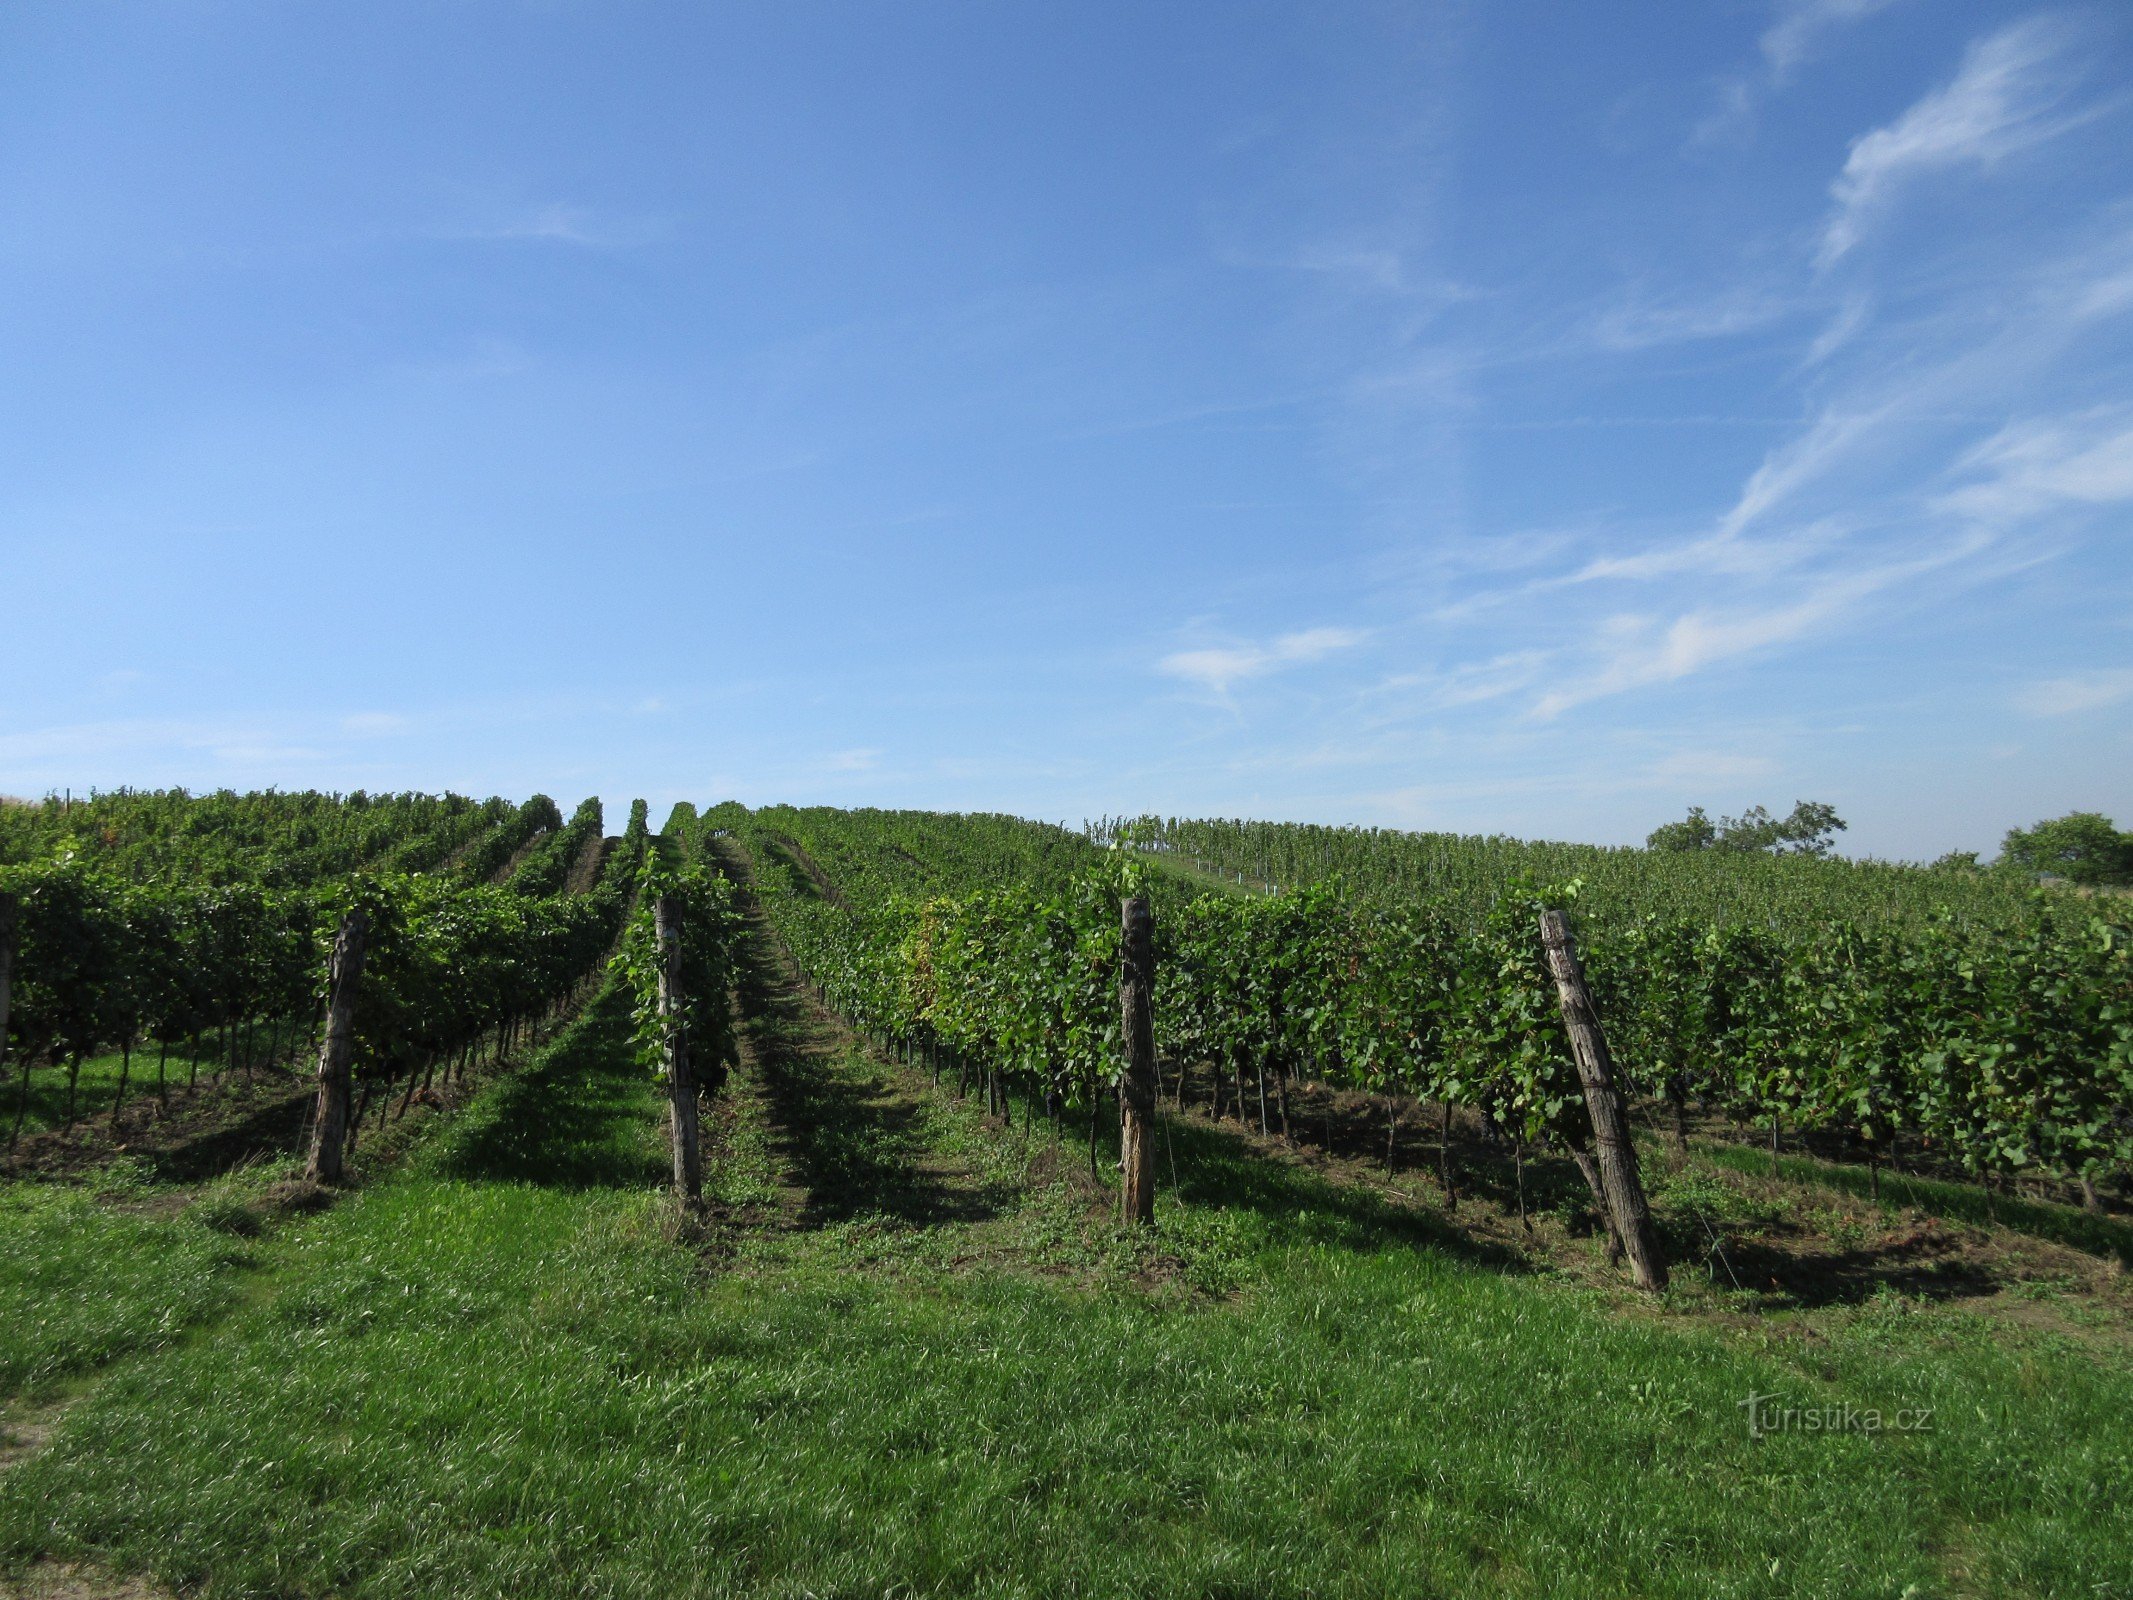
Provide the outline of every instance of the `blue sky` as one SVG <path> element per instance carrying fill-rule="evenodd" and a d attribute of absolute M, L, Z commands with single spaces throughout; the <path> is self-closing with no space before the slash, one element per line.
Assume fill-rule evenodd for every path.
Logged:
<path fill-rule="evenodd" d="M 1631 842 L 1687 807 L 1835 802 L 1854 851 L 1924 858 L 2073 807 L 2133 814 L 2133 12 L 1930 0 L 1786 0 L 1698 5 L 337 4 L 34 0 L 0 13 L 0 791 L 140 785 L 421 788 L 996 809 L 1061 819 L 1147 808 Z"/>

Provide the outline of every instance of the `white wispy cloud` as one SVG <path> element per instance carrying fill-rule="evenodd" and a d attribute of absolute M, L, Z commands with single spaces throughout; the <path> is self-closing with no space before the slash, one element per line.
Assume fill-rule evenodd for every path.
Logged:
<path fill-rule="evenodd" d="M 437 230 L 437 237 L 458 240 L 565 244 L 596 249 L 626 249 L 649 243 L 663 231 L 661 225 L 648 220 L 604 215 L 584 206 L 563 202 L 550 202 L 524 208 L 498 211 L 484 217 Z"/>
<path fill-rule="evenodd" d="M 2091 333 L 2089 325 L 2133 312 L 2133 219 L 2133 201 L 2122 201 L 2104 211 L 2086 243 L 2043 265 L 2029 285 L 2027 299 L 2035 315 L 2057 320 L 2083 338 Z"/>
<path fill-rule="evenodd" d="M 2096 278 L 2081 289 L 2073 308 L 2077 314 L 2086 317 L 2099 317 L 2120 313 L 2133 308 L 2133 266 L 2123 271 Z"/>
<path fill-rule="evenodd" d="M 1605 579 L 1645 579 L 1690 572 L 1762 573 L 1788 566 L 1832 541 L 1843 529 L 1831 519 L 1816 519 L 1775 538 L 1747 540 L 1747 532 L 1868 442 L 1894 407 L 1883 401 L 1863 408 L 1837 402 L 1825 407 L 1799 436 L 1768 452 L 1710 532 L 1694 539 L 1629 554 L 1596 558 L 1570 576 L 1573 583 Z"/>
<path fill-rule="evenodd" d="M 1887 8 L 1897 0 L 1779 0 L 1773 20 L 1759 40 L 1764 65 L 1760 71 L 1724 76 L 1715 83 L 1717 106 L 1695 127 L 1692 143 L 1709 144 L 1740 136 L 1752 128 L 1761 99 L 1784 86 L 1799 67 L 1823 51 L 1830 36 Z"/>
<path fill-rule="evenodd" d="M 1782 534 L 1750 540 L 1739 537 L 1737 531 L 1724 531 L 1686 542 L 1659 546 L 1627 555 L 1596 557 L 1558 583 L 1578 584 L 1602 580 L 1650 580 L 1672 576 L 1695 574 L 1765 577 L 1793 568 L 1837 546 L 1853 527 L 1847 519 L 1827 516 L 1787 528 Z"/>
<path fill-rule="evenodd" d="M 354 736 L 383 736 L 402 731 L 408 726 L 407 719 L 397 713 L 372 711 L 351 714 L 341 718 L 341 731 Z"/>
<path fill-rule="evenodd" d="M 1360 644 L 1369 635 L 1363 630 L 1335 627 L 1321 627 L 1284 634 L 1267 644 L 1204 648 L 1175 652 L 1156 663 L 1161 673 L 1199 684 L 1217 694 L 1226 694 L 1235 683 L 1317 661 Z"/>
<path fill-rule="evenodd" d="M 1593 321 L 1592 338 L 1600 349 L 1612 352 L 1631 352 L 1663 345 L 1731 337 L 1767 327 L 1796 312 L 1797 303 L 1765 289 L 1735 289 L 1710 298 L 1655 302 L 1638 300 L 1606 309 Z"/>
<path fill-rule="evenodd" d="M 1654 763 L 1648 770 L 1649 779 L 1655 786 L 1708 785 L 1742 782 L 1769 776 L 1778 770 L 1779 763 L 1769 754 L 1719 750 L 1680 751 Z"/>
<path fill-rule="evenodd" d="M 1759 40 L 1762 53 L 1773 78 L 1781 80 L 1818 51 L 1827 35 L 1885 9 L 1896 0 L 1789 0 L 1778 8 L 1777 18 Z"/>
<path fill-rule="evenodd" d="M 1386 247 L 1348 244 L 1320 243 L 1304 247 L 1295 256 L 1293 264 L 1301 270 L 1328 275 L 1363 288 L 1389 293 L 1404 293 L 1411 289 L 1408 266 L 1400 251 Z"/>
<path fill-rule="evenodd" d="M 1866 324 L 1871 316 L 1872 302 L 1865 295 L 1855 295 L 1847 298 L 1836 313 L 1817 334 L 1801 362 L 1803 369 L 1822 365 L 1849 343 Z"/>
<path fill-rule="evenodd" d="M 1543 721 L 1581 704 L 1639 688 L 1682 680 L 1709 667 L 1790 644 L 1834 624 L 1876 595 L 1977 554 L 1990 540 L 1975 533 L 1920 556 L 1818 577 L 1780 604 L 1723 609 L 1700 607 L 1665 622 L 1649 616 L 1624 615 L 1607 619 L 1597 631 L 1584 660 L 1563 684 L 1534 702 L 1531 715 Z"/>
<path fill-rule="evenodd" d="M 1885 405 L 1862 409 L 1835 404 L 1824 409 L 1801 436 L 1768 454 L 1749 478 L 1735 502 L 1719 521 L 1717 532 L 1721 539 L 1734 539 L 1791 498 L 1798 490 L 1822 477 L 1873 434 L 1890 409 Z"/>
<path fill-rule="evenodd" d="M 2066 504 L 2093 506 L 2133 502 L 2133 412 L 2111 411 L 2066 418 L 2031 420 L 2010 425 L 1965 453 L 1956 470 L 1977 475 L 1977 479 L 1942 496 L 1938 504 L 1948 512 L 1997 526 L 2010 525 Z"/>
<path fill-rule="evenodd" d="M 2033 16 L 1971 45 L 1954 80 L 1918 101 L 1897 120 L 1857 138 L 1831 190 L 1835 206 L 1823 230 L 1818 259 L 1823 267 L 1834 263 L 1858 243 L 1872 214 L 1884 207 L 1903 182 L 1922 173 L 1966 165 L 1987 166 L 2070 128 L 2081 116 L 2053 116 L 2072 80 L 2058 68 L 2071 40 L 2066 27 L 2055 18 Z"/>
<path fill-rule="evenodd" d="M 1430 703 L 1441 709 L 1472 705 L 1504 697 L 1530 686 L 1546 667 L 1547 652 L 1529 650 L 1503 653 L 1481 662 L 1467 664 L 1437 675 L 1429 687 Z"/>
<path fill-rule="evenodd" d="M 2112 668 L 2074 674 L 2031 684 L 2016 694 L 2015 701 L 2017 708 L 2038 717 L 2062 717 L 2105 708 L 2133 697 L 2133 668 Z"/>
<path fill-rule="evenodd" d="M 2124 499 L 2133 407 L 2013 423 L 1981 438 L 1978 425 L 1988 408 L 2005 417 L 2006 397 L 2029 389 L 2095 339 L 2103 319 L 2133 312 L 2133 234 L 2121 228 L 2048 260 L 2002 276 L 1885 338 L 1876 360 L 1822 377 L 1826 395 L 1797 434 L 1766 451 L 1728 508 L 1692 537 L 1597 557 L 1543 587 L 1603 580 L 1649 581 L 1685 574 L 1761 577 L 1796 569 L 1852 540 L 1870 525 L 1919 526 L 1953 516 L 2004 529 L 2055 504 L 2112 504 Z"/>
<path fill-rule="evenodd" d="M 1362 693 L 1364 702 L 1388 708 L 1372 714 L 1368 720 L 1377 726 L 1408 719 L 1416 712 L 1457 709 L 1500 699 L 1530 687 L 1545 669 L 1551 657 L 1547 650 L 1530 649 L 1503 652 L 1482 660 L 1394 674 Z"/>

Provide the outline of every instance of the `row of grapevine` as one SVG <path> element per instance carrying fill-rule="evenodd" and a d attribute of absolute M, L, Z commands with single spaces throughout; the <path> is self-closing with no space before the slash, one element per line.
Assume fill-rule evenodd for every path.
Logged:
<path fill-rule="evenodd" d="M 645 845 L 642 802 L 632 818 L 634 829 L 590 894 L 565 896 L 486 886 L 454 875 L 357 874 L 284 888 L 285 869 L 269 870 L 263 883 L 177 885 L 108 872 L 96 856 L 69 850 L 54 860 L 0 868 L 0 895 L 12 909 L 12 985 L 0 1038 L 0 1058 L 16 1077 L 12 1133 L 19 1136 L 36 1071 L 66 1072 L 69 1121 L 75 1112 L 73 1085 L 84 1059 L 109 1049 L 124 1056 L 114 1116 L 126 1091 L 134 1050 L 155 1040 L 159 1064 L 175 1044 L 196 1063 L 199 1039 L 212 1031 L 226 1061 L 269 1066 L 316 1046 L 327 948 L 349 910 L 360 907 L 369 931 L 362 1004 L 355 1012 L 352 1069 L 365 1103 L 399 1085 L 410 1095 L 441 1066 L 462 1063 L 485 1044 L 501 1050 L 534 1018 L 562 1002 L 614 943 Z M 538 797 L 480 835 L 482 844 L 513 830 L 530 836 L 560 820 L 552 803 Z M 595 799 L 553 836 L 581 847 L 599 835 L 600 810 Z"/>
<path fill-rule="evenodd" d="M 220 885 L 239 883 L 286 888 L 357 869 L 400 872 L 430 871 L 512 817 L 512 806 L 499 799 L 478 802 L 458 795 L 279 792 L 190 794 L 184 790 L 144 791 L 121 789 L 84 798 L 0 806 L 0 867 L 69 855 L 139 881 Z"/>
<path fill-rule="evenodd" d="M 637 868 L 635 905 L 610 968 L 631 997 L 634 1048 L 640 1064 L 660 1081 L 667 1094 L 675 1192 L 690 1206 L 701 1202 L 703 1177 L 698 1121 L 698 1096 L 718 1093 L 739 1056 L 730 998 L 740 921 L 729 880 L 713 866 L 704 824 L 692 806 L 677 806 L 657 844 L 644 850 Z"/>
<path fill-rule="evenodd" d="M 1138 848 L 1260 892 L 1335 880 L 1358 899 L 1427 900 L 1483 919 L 1502 892 L 1520 882 L 1584 884 L 1588 922 L 1628 921 L 1650 915 L 1688 919 L 1712 925 L 1749 924 L 1767 928 L 1810 929 L 1834 913 L 1860 925 L 1913 924 L 1940 917 L 1995 928 L 2025 924 L 2031 917 L 2031 894 L 2021 879 L 2007 875 L 1799 855 L 1652 852 L 1642 849 L 1353 827 L 1147 817 L 1098 821 L 1086 831 L 1100 845 L 1129 832 Z"/>
<path fill-rule="evenodd" d="M 464 882 L 478 885 L 492 882 L 529 846 L 563 826 L 563 818 L 553 799 L 537 793 L 446 864 L 450 872 Z"/>
<path fill-rule="evenodd" d="M 521 895 L 544 896 L 562 893 L 572 870 L 586 850 L 604 836 L 604 812 L 600 799 L 593 797 L 583 801 L 566 824 L 542 837 L 536 846 L 526 854 L 508 879 L 508 887 Z"/>
<path fill-rule="evenodd" d="M 2007 925 L 1945 915 L 1715 925 L 1691 915 L 1596 916 L 1591 889 L 1507 884 L 1478 909 L 1472 893 L 1354 896 L 1334 881 L 1264 897 L 1198 893 L 1155 873 L 1158 1045 L 1173 1060 L 1212 1063 L 1245 1095 L 1247 1076 L 1280 1105 L 1293 1075 L 1473 1109 L 1514 1141 L 1576 1141 L 1579 1089 L 1537 932 L 1537 911 L 1549 901 L 1579 912 L 1589 974 L 1621 1068 L 1637 1093 L 1680 1112 L 1693 1102 L 1757 1126 L 1830 1129 L 1875 1161 L 1903 1148 L 1983 1174 L 2021 1174 L 2094 1187 L 2133 1163 L 2133 966 L 2125 927 L 2094 915 L 2094 904 L 2054 897 Z M 1040 1096 L 1087 1101 L 1103 1093 L 1116 1059 L 1115 977 L 1119 859 L 1062 881 L 1020 881 L 950 893 L 905 891 L 903 882 L 941 883 L 904 865 L 910 836 L 897 818 L 763 812 L 731 818 L 751 843 L 768 904 L 796 955 L 830 1000 L 862 1026 L 890 1037 L 945 1042 Z M 1012 880 L 1017 863 L 1001 858 L 994 875 Z"/>

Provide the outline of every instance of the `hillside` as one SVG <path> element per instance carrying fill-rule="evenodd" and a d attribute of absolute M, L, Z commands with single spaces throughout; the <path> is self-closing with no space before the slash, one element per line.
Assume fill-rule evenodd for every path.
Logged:
<path fill-rule="evenodd" d="M 1672 1282 L 1642 1293 L 1609 1258 L 1607 1221 L 1563 1144 L 1582 1099 L 1533 1121 L 1499 1093 L 1540 1065 L 1440 1029 L 1437 1057 L 1502 1074 L 1472 1093 L 1355 1064 L 1356 1039 L 1253 1020 L 1257 994 L 1290 1018 L 1331 978 L 1292 952 L 1330 928 L 1366 955 L 1381 925 L 1330 891 L 1241 896 L 1013 819 L 715 806 L 632 827 L 590 887 L 577 871 L 598 823 L 543 848 L 529 885 L 386 889 L 453 918 L 614 894 L 609 938 L 518 1023 L 467 1054 L 442 1031 L 433 1070 L 363 1023 L 353 1064 L 360 1131 L 336 1184 L 304 1178 L 305 1127 L 167 1147 L 158 1121 L 54 1129 L 0 1189 L 0 1311 L 17 1334 L 1 1354 L 0 1563 L 23 1594 L 1758 1594 L 2111 1594 L 2133 1562 L 2119 1504 L 2133 1494 L 2133 1315 L 2117 1167 L 2099 1166 L 2095 1211 L 2059 1203 L 2063 1175 L 2013 1170 L 1985 1185 L 1917 1131 L 1870 1167 L 1837 1125 L 1766 1141 L 1694 1096 L 1679 1133 L 1628 1052 L 1639 1163 Z M 1118 1222 L 1119 1114 L 1102 1066 L 1117 1046 L 1116 884 L 1155 903 L 1159 1095 L 1154 1226 Z M 677 1203 L 655 985 L 631 950 L 660 898 L 702 920 L 699 974 L 722 1009 L 688 1024 L 701 1097 L 702 1204 Z M 288 889 L 329 934 L 346 891 L 325 881 Z M 1222 1028 L 1272 1026 L 1271 1047 L 1233 1073 Z M 52 894 L 33 864 L 0 892 Z M 436 996 L 385 968 L 404 1006 Z"/>

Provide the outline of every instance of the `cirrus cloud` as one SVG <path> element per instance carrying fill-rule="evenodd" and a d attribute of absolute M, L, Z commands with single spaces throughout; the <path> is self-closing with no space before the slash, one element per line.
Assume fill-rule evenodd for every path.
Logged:
<path fill-rule="evenodd" d="M 2070 716 L 2115 705 L 2133 697 L 2133 668 L 2114 668 L 2075 674 L 2034 683 L 2018 693 L 2015 698 L 2018 708 L 2034 716 L 2052 718 Z"/>
<path fill-rule="evenodd" d="M 1205 648 L 1174 652 L 1156 663 L 1161 673 L 1198 684 L 1217 694 L 1226 694 L 1234 684 L 1295 666 L 1311 663 L 1360 644 L 1368 635 L 1362 630 L 1336 627 L 1320 627 L 1283 634 L 1267 644 Z"/>
<path fill-rule="evenodd" d="M 1859 243 L 1868 221 L 1908 179 L 1925 172 L 1967 165 L 1985 167 L 2074 126 L 2085 114 L 2049 116 L 2069 88 L 2069 76 L 2052 70 L 2072 43 L 2067 29 L 2054 18 L 2033 16 L 1971 45 L 1954 80 L 1915 103 L 1896 121 L 1866 133 L 1852 143 L 1846 163 L 1830 189 L 1836 206 L 1825 226 L 1819 252 L 1820 265 L 1830 266 Z"/>

